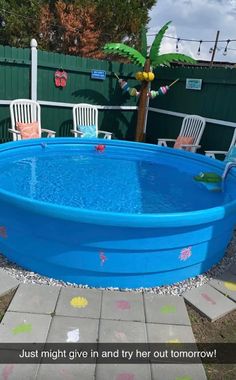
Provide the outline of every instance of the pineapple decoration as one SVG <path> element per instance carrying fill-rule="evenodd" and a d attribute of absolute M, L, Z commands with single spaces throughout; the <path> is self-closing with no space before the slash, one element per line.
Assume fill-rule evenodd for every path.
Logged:
<path fill-rule="evenodd" d="M 149 82 L 153 81 L 155 77 L 152 70 L 161 65 L 164 66 L 170 66 L 171 62 L 175 61 L 191 63 L 195 63 L 195 60 L 190 57 L 183 54 L 175 53 L 159 54 L 161 43 L 165 33 L 169 26 L 170 22 L 167 22 L 160 30 L 155 37 L 155 38 L 150 49 L 150 53 L 148 55 L 147 46 L 147 40 L 146 29 L 142 27 L 141 34 L 141 49 L 139 51 L 123 43 L 109 43 L 104 46 L 104 52 L 110 55 L 111 54 L 119 55 L 130 59 L 132 63 L 137 64 L 143 67 L 143 71 L 137 72 L 135 76 L 137 80 L 141 81 L 141 87 L 139 92 L 134 88 L 130 88 L 127 82 L 120 78 L 116 75 L 123 92 L 129 92 L 130 95 L 139 97 L 138 117 L 137 118 L 136 134 L 135 141 L 143 141 L 144 137 L 145 122 L 147 109 L 147 101 L 148 97 L 153 99 L 157 96 L 166 94 L 169 89 L 178 79 L 168 86 L 160 87 L 157 91 L 149 90 Z"/>

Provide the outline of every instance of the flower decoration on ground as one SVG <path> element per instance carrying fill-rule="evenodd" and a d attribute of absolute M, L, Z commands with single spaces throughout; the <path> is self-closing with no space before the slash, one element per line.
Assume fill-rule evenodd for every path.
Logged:
<path fill-rule="evenodd" d="M 71 299 L 70 304 L 72 307 L 77 308 L 85 308 L 88 304 L 88 300 L 84 297 L 75 297 Z"/>

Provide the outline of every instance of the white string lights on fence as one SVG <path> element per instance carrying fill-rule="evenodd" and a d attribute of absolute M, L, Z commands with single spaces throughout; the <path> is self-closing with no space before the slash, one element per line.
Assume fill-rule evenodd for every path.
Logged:
<path fill-rule="evenodd" d="M 209 43 L 207 44 L 211 43 L 211 44 L 215 43 L 215 40 L 204 40 L 184 38 L 179 37 L 175 37 L 167 35 L 164 35 L 164 38 L 174 39 L 176 42 L 175 48 L 176 52 L 179 52 L 179 48 L 181 41 L 185 42 L 189 42 L 198 43 L 197 55 L 201 55 L 202 44 Z M 223 50 L 223 54 L 223 55 L 227 55 L 228 51 L 236 51 L 236 49 L 232 48 L 229 48 L 228 45 L 232 42 L 236 42 L 236 41 L 235 37 L 234 39 L 227 39 L 218 40 L 217 43 L 225 43 L 224 51 L 223 49 L 223 47 L 217 47 L 217 51 L 218 50 Z M 157 35 L 154 33 L 150 33 L 152 34 L 147 34 L 147 36 L 153 36 Z M 209 52 L 210 53 L 214 52 L 213 51 L 213 47 L 210 47 Z"/>

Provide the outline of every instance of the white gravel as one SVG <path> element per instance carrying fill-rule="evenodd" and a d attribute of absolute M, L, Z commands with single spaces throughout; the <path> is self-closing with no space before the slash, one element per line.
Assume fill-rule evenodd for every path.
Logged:
<path fill-rule="evenodd" d="M 121 288 L 123 289 L 110 287 L 108 288 L 101 288 L 99 289 L 129 291 L 146 292 L 158 294 L 163 295 L 180 295 L 186 291 L 191 289 L 196 288 L 206 283 L 213 278 L 220 275 L 236 262 L 236 229 L 233 237 L 227 249 L 227 251 L 223 259 L 218 264 L 213 267 L 207 272 L 201 275 L 194 277 L 188 279 L 171 285 L 165 286 L 160 286 L 149 288 L 139 288 L 135 289 Z M 71 286 L 81 288 L 94 288 L 87 285 L 81 285 L 69 283 L 40 275 L 34 272 L 31 272 L 9 261 L 0 253 L 0 267 L 12 277 L 16 279 L 21 283 L 36 284 L 40 284 L 58 286 Z"/>

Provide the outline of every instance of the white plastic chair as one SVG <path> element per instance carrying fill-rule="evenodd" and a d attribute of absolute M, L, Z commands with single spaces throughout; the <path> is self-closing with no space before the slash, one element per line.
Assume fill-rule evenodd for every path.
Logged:
<path fill-rule="evenodd" d="M 98 137 L 99 134 L 104 134 L 103 139 L 111 139 L 112 133 L 104 131 L 98 130 L 98 111 L 97 107 L 89 104 L 82 103 L 76 104 L 73 108 L 73 130 L 70 131 L 76 137 Z M 83 129 L 83 131 L 80 130 Z"/>
<path fill-rule="evenodd" d="M 216 158 L 216 155 L 221 154 L 226 156 L 227 154 L 233 146 L 236 146 L 236 129 L 235 127 L 234 131 L 230 146 L 228 150 L 229 151 L 205 151 L 205 155 L 212 158 Z"/>
<path fill-rule="evenodd" d="M 21 140 L 21 133 L 17 129 L 16 124 L 17 122 L 24 123 L 29 123 L 38 122 L 38 129 L 40 138 L 43 132 L 47 133 L 47 137 L 55 137 L 56 132 L 51 130 L 41 128 L 41 109 L 39 104 L 35 101 L 27 99 L 16 99 L 11 102 L 10 105 L 11 127 L 8 131 L 13 134 L 13 141 Z"/>
<path fill-rule="evenodd" d="M 201 138 L 204 130 L 206 121 L 203 117 L 196 115 L 189 115 L 184 117 L 179 135 L 178 137 L 189 137 L 193 139 L 193 143 L 191 144 L 182 144 L 180 145 L 180 149 L 184 149 L 189 148 L 190 151 L 195 152 L 196 152 L 196 150 L 202 146 L 199 143 Z M 177 139 L 159 138 L 157 144 L 163 146 L 168 147 L 167 142 L 176 142 Z"/>

